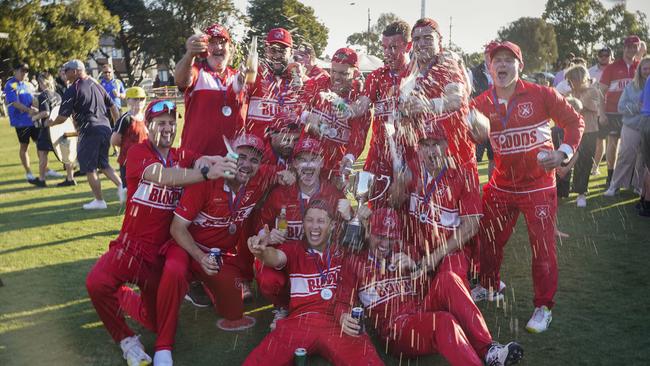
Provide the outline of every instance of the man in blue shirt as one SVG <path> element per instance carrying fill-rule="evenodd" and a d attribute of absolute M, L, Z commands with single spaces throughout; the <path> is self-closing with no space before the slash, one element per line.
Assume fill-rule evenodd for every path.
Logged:
<path fill-rule="evenodd" d="M 118 197 L 124 197 L 120 193 L 122 182 L 110 165 L 108 155 L 111 133 L 110 122 L 107 116 L 109 112 L 114 121 L 119 118 L 119 110 L 114 104 L 112 99 L 100 85 L 86 74 L 84 63 L 78 60 L 72 60 L 64 64 L 66 78 L 71 84 L 65 92 L 58 116 L 54 121 L 49 120 L 45 123 L 47 127 L 62 123 L 71 115 L 76 123 L 80 135 L 77 153 L 80 171 L 85 172 L 90 186 L 95 199 L 89 203 L 83 205 L 83 209 L 106 209 L 107 205 L 102 196 L 101 184 L 97 172 L 99 168 L 118 188 Z"/>
<path fill-rule="evenodd" d="M 41 129 L 34 127 L 31 116 L 38 113 L 38 109 L 32 106 L 33 96 L 28 88 L 29 78 L 28 80 L 29 67 L 26 63 L 20 62 L 14 66 L 14 76 L 7 81 L 4 90 L 8 107 L 8 113 L 11 126 L 15 128 L 20 145 L 19 154 L 20 159 L 26 174 L 26 178 L 28 182 L 34 184 L 36 180 L 31 171 L 29 157 L 27 151 L 30 139 L 36 143 Z"/>
<path fill-rule="evenodd" d="M 121 107 L 121 99 L 126 97 L 125 90 L 123 83 L 119 80 L 114 78 L 114 74 L 112 66 L 109 64 L 104 64 L 102 68 L 102 76 L 100 79 L 101 84 L 113 101 L 119 110 Z"/>

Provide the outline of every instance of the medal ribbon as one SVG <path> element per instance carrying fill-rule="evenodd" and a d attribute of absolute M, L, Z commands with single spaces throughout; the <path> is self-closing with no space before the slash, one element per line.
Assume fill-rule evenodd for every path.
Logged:
<path fill-rule="evenodd" d="M 446 165 L 436 177 L 433 184 L 430 189 L 426 191 L 425 196 L 423 200 L 423 204 L 428 204 L 429 202 L 430 197 L 445 173 L 447 169 Z M 423 186 L 426 188 L 428 180 L 428 173 L 425 169 L 425 173 Z"/>
<path fill-rule="evenodd" d="M 500 119 L 504 130 L 506 129 L 506 126 L 511 114 L 517 98 L 513 98 L 511 102 L 509 102 L 507 107 L 506 114 L 505 116 L 500 113 L 498 98 L 496 92 L 496 90 L 493 86 L 492 91 L 492 101 L 496 111 L 499 116 Z"/>
<path fill-rule="evenodd" d="M 233 220 L 233 218 L 238 210 L 243 196 L 245 191 L 245 185 L 242 185 L 242 186 L 237 194 L 234 204 L 233 203 L 233 194 L 232 189 L 228 191 L 228 203 L 229 209 L 231 213 L 231 220 Z"/>
<path fill-rule="evenodd" d="M 320 265 L 320 260 L 319 256 L 315 253 L 313 249 L 310 248 L 309 251 L 310 256 L 314 257 L 319 274 L 320 274 L 321 282 L 325 281 L 326 277 L 327 277 L 326 273 L 329 272 L 331 263 L 330 242 L 329 244 L 329 241 L 325 249 L 327 253 L 327 267 L 325 271 L 323 271 L 323 269 Z"/>
<path fill-rule="evenodd" d="M 173 161 L 171 156 L 171 149 L 169 150 L 167 155 L 167 159 L 165 159 L 155 146 L 150 141 L 150 147 L 151 145 L 152 149 L 156 154 L 159 160 L 162 162 L 164 167 L 172 167 L 173 165 Z"/>

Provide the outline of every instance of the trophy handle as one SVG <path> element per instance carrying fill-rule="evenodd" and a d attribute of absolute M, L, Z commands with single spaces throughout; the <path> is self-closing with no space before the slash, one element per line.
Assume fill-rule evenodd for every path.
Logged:
<path fill-rule="evenodd" d="M 369 198 L 366 202 L 371 202 L 377 199 L 385 194 L 389 187 L 391 182 L 391 177 L 384 175 L 380 175 L 377 179 L 377 181 L 386 181 L 386 184 L 382 192 L 374 197 L 373 198 Z"/>

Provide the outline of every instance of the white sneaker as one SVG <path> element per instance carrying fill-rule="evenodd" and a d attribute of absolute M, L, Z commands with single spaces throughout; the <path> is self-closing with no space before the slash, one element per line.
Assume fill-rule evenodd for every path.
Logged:
<path fill-rule="evenodd" d="M 277 321 L 286 318 L 288 315 L 288 310 L 284 308 L 280 307 L 276 307 L 276 308 L 277 309 L 273 310 L 274 316 L 274 317 L 270 325 L 270 330 L 275 330 Z"/>
<path fill-rule="evenodd" d="M 577 207 L 582 208 L 586 207 L 587 203 L 586 196 L 583 194 L 579 194 L 576 200 L 576 203 Z"/>
<path fill-rule="evenodd" d="M 88 203 L 83 205 L 83 209 L 88 210 L 94 210 L 107 209 L 107 205 L 105 201 L 104 200 L 100 200 L 94 199 L 94 200 Z"/>
<path fill-rule="evenodd" d="M 610 188 L 608 188 L 603 194 L 603 196 L 608 197 L 615 197 L 617 193 L 616 189 Z"/>
<path fill-rule="evenodd" d="M 490 291 L 479 284 L 471 290 L 471 294 L 472 300 L 476 303 L 486 300 L 491 301 L 503 301 L 504 298 L 503 291 L 506 287 L 505 283 L 502 281 L 500 281 L 499 291 Z"/>
<path fill-rule="evenodd" d="M 124 204 L 126 202 L 127 198 L 127 189 L 120 185 L 121 186 L 117 187 L 117 194 L 120 204 Z"/>
<path fill-rule="evenodd" d="M 517 342 L 511 342 L 505 345 L 497 343 L 493 343 L 490 347 L 485 357 L 485 364 L 488 366 L 507 366 L 516 364 L 523 358 L 524 354 L 523 348 Z"/>
<path fill-rule="evenodd" d="M 155 352 L 153 360 L 153 365 L 156 366 L 173 366 L 173 363 L 172 354 L 170 350 L 163 350 Z"/>
<path fill-rule="evenodd" d="M 151 356 L 147 355 L 142 344 L 139 340 L 139 336 L 131 336 L 124 339 L 120 341 L 120 348 L 122 349 L 124 358 L 127 362 L 128 366 L 141 366 L 150 365 L 152 362 Z"/>
<path fill-rule="evenodd" d="M 64 176 L 56 171 L 49 169 L 46 174 L 46 177 L 51 178 L 63 178 Z"/>
<path fill-rule="evenodd" d="M 526 330 L 531 333 L 541 333 L 547 330 L 552 320 L 552 311 L 546 306 L 536 307 L 531 319 L 528 322 L 526 326 Z"/>
<path fill-rule="evenodd" d="M 27 181 L 32 181 L 36 179 L 32 173 L 26 173 L 26 175 L 25 176 Z"/>

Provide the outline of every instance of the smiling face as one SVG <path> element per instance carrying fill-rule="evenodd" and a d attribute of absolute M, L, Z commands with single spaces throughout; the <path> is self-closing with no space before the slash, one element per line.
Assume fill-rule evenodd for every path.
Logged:
<path fill-rule="evenodd" d="M 251 178 L 255 176 L 259 169 L 262 157 L 262 153 L 252 147 L 246 146 L 241 146 L 236 149 L 236 151 L 239 156 L 237 162 L 237 171 L 235 175 L 236 181 L 241 184 L 246 184 Z"/>
<path fill-rule="evenodd" d="M 113 79 L 113 71 L 109 64 L 104 64 L 102 68 L 102 74 L 105 79 L 110 81 L 111 80 Z"/>
<path fill-rule="evenodd" d="M 437 32 L 430 26 L 424 26 L 415 28 L 412 35 L 413 49 L 418 63 L 422 63 L 426 64 L 430 63 L 434 56 L 440 53 L 440 41 Z"/>
<path fill-rule="evenodd" d="M 405 64 L 408 44 L 402 35 L 385 36 L 382 37 L 382 45 L 385 65 L 386 65 L 394 72 L 400 71 Z"/>
<path fill-rule="evenodd" d="M 650 76 L 650 60 L 646 59 L 645 58 L 638 67 L 639 67 L 641 78 L 642 76 L 642 80 L 647 80 L 648 76 Z"/>
<path fill-rule="evenodd" d="M 275 75 L 282 75 L 287 67 L 292 57 L 292 49 L 284 45 L 276 43 L 271 44 L 267 44 L 265 50 L 266 56 L 266 60 L 270 68 L 271 68 Z"/>
<path fill-rule="evenodd" d="M 298 177 L 298 179 L 304 186 L 312 187 L 318 184 L 319 182 L 320 171 L 323 165 L 323 161 L 322 157 L 314 153 L 308 152 L 303 152 L 298 155 L 292 163 Z"/>
<path fill-rule="evenodd" d="M 447 154 L 448 144 L 446 140 L 442 139 L 439 140 L 429 138 L 420 140 L 418 146 L 418 152 L 420 160 L 424 165 L 427 171 L 432 171 L 440 169 L 445 166 Z"/>
<path fill-rule="evenodd" d="M 501 88 L 505 88 L 518 81 L 521 65 L 519 61 L 511 51 L 507 50 L 498 50 L 491 59 L 489 67 L 490 73 L 494 81 L 495 86 Z"/>
<path fill-rule="evenodd" d="M 216 65 L 216 69 L 223 70 L 227 66 L 230 61 L 232 53 L 231 47 L 229 42 L 225 39 L 221 37 L 212 37 L 208 44 L 208 59 L 213 61 Z"/>
<path fill-rule="evenodd" d="M 170 114 L 166 113 L 154 117 L 148 124 L 149 136 L 149 140 L 158 148 L 163 149 L 167 149 L 171 147 L 174 141 L 176 133 L 176 118 L 175 114 Z"/>
<path fill-rule="evenodd" d="M 318 208 L 311 208 L 307 210 L 303 219 L 303 227 L 307 242 L 311 248 L 316 249 L 321 251 L 327 243 L 330 233 L 332 225 L 332 221 L 328 214 L 325 210 Z"/>
<path fill-rule="evenodd" d="M 332 91 L 340 95 L 344 94 L 349 92 L 352 87 L 353 82 L 354 78 L 354 73 L 356 68 L 350 65 L 336 62 L 332 62 L 330 75 L 331 81 L 331 87 Z"/>
<path fill-rule="evenodd" d="M 385 258 L 389 256 L 393 250 L 397 241 L 386 236 L 371 234 L 369 242 L 369 251 L 377 257 L 380 258 Z"/>
<path fill-rule="evenodd" d="M 624 46 L 623 53 L 623 58 L 626 60 L 631 60 L 636 56 L 639 51 L 640 47 L 640 43 L 635 43 Z"/>

